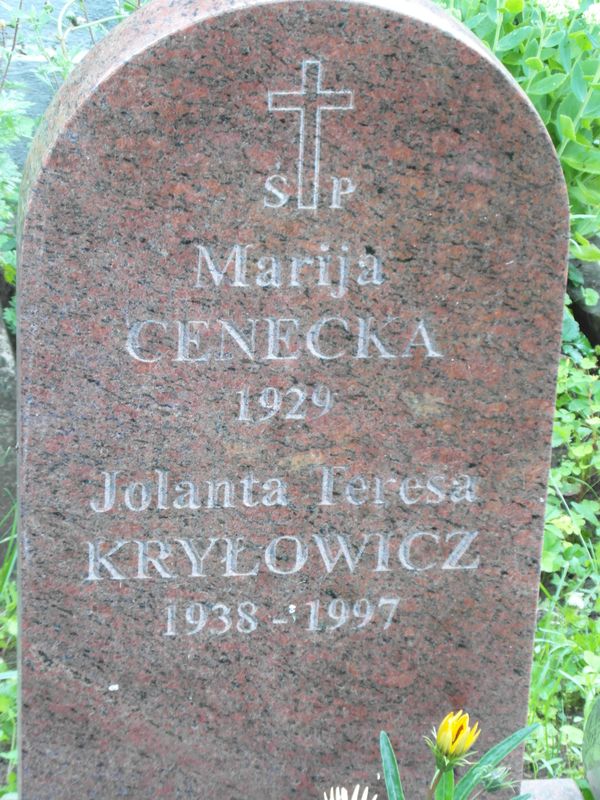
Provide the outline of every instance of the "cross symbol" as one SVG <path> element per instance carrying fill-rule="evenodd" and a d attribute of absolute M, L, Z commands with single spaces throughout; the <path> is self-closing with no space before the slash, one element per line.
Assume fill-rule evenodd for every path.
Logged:
<path fill-rule="evenodd" d="M 318 205 L 319 189 L 321 129 L 322 125 L 322 111 L 345 111 L 353 108 L 353 92 L 346 90 L 322 90 L 322 66 L 320 61 L 312 60 L 303 60 L 301 86 L 299 90 L 291 91 L 268 91 L 268 111 L 289 111 L 300 112 L 299 150 L 297 174 L 298 186 L 298 209 L 316 209 Z"/>

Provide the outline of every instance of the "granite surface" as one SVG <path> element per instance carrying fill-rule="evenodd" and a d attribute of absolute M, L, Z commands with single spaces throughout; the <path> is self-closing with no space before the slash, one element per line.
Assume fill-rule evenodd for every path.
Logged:
<path fill-rule="evenodd" d="M 517 85 L 471 35 L 428 3 L 275 2 L 258 3 L 155 0 L 107 38 L 77 70 L 51 107 L 32 149 L 23 190 L 20 248 L 20 457 L 22 633 L 21 799 L 310 800 L 334 784 L 368 783 L 383 796 L 376 740 L 385 728 L 397 749 L 408 791 L 423 791 L 431 765 L 422 737 L 450 709 L 466 708 L 482 724 L 481 751 L 525 722 L 566 259 L 568 212 L 561 174 L 545 129 Z"/>
<path fill-rule="evenodd" d="M 531 793 L 531 800 L 582 800 L 582 794 L 574 780 L 568 779 L 541 779 L 539 780 L 526 780 L 522 781 L 521 788 L 522 793 Z"/>

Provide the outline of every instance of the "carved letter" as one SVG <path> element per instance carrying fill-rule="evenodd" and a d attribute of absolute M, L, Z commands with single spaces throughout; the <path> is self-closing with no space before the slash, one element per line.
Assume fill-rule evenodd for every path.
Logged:
<path fill-rule="evenodd" d="M 240 554 L 248 548 L 241 543 L 245 540 L 240 537 L 234 540 L 229 538 L 225 538 L 227 548 L 226 553 L 225 560 L 226 569 L 224 573 L 225 577 L 237 577 L 254 576 L 258 573 L 259 567 L 258 562 L 249 572 L 239 572 L 237 568 L 238 566 L 237 562 Z"/>
<path fill-rule="evenodd" d="M 191 344 L 198 349 L 200 344 L 198 327 L 203 327 L 207 332 L 209 327 L 207 321 L 199 320 L 201 321 L 177 322 L 179 331 L 177 357 L 173 360 L 183 362 L 204 362 L 209 360 L 210 354 L 208 351 L 201 355 L 196 357 L 191 357 L 189 352 Z"/>
<path fill-rule="evenodd" d="M 327 573 L 331 573 L 342 555 L 344 558 L 351 574 L 354 572 L 363 554 L 369 539 L 368 535 L 363 535 L 363 543 L 356 551 L 355 557 L 351 554 L 346 536 L 341 534 L 334 534 L 339 548 L 336 555 L 332 554 L 329 542 L 322 536 L 314 533 L 313 538 L 317 544 L 319 550 L 326 569 Z"/>
<path fill-rule="evenodd" d="M 229 353 L 225 353 L 225 340 L 224 333 L 228 333 L 232 340 L 237 344 L 239 348 L 250 360 L 254 360 L 255 352 L 256 320 L 249 319 L 250 329 L 250 334 L 247 342 L 243 337 L 241 333 L 229 321 L 220 319 L 219 323 L 221 326 L 221 344 L 219 360 L 229 360 L 233 358 L 233 354 Z"/>
<path fill-rule="evenodd" d="M 474 569 L 478 568 L 480 561 L 479 555 L 470 564 L 459 564 L 460 559 L 467 551 L 471 544 L 478 537 L 478 531 L 455 531 L 446 535 L 446 542 L 457 536 L 462 537 L 452 552 L 443 565 L 441 569 Z"/>
<path fill-rule="evenodd" d="M 425 347 L 427 350 L 427 357 L 434 358 L 443 358 L 442 354 L 436 351 L 435 344 L 426 329 L 423 320 L 419 321 L 409 342 L 402 354 L 402 358 L 410 358 L 412 355 L 411 348 L 418 347 Z M 418 336 L 423 340 L 419 343 L 416 341 Z"/>
<path fill-rule="evenodd" d="M 177 496 L 173 503 L 173 507 L 177 509 L 190 508 L 188 509 L 195 510 L 202 508 L 197 496 L 197 487 L 193 482 L 187 481 L 182 481 L 175 486 L 175 492 L 177 492 Z"/>
<path fill-rule="evenodd" d="M 265 562 L 269 570 L 275 574 L 284 575 L 293 574 L 301 570 L 306 562 L 308 556 L 308 552 L 306 547 L 299 538 L 292 536 L 283 536 L 272 540 L 266 549 L 265 554 Z M 295 558 L 290 569 L 282 569 L 278 567 L 276 563 L 278 546 L 285 541 L 293 542 L 295 546 Z M 288 561 L 288 557 L 284 556 L 281 560 Z"/>
<path fill-rule="evenodd" d="M 114 505 L 116 497 L 116 477 L 120 471 L 105 472 L 101 473 L 105 476 L 104 497 L 104 507 L 103 507 L 93 499 L 89 502 L 92 510 L 98 513 L 103 513 L 110 510 Z"/>
<path fill-rule="evenodd" d="M 371 341 L 374 344 L 379 352 L 380 358 L 390 359 L 398 357 L 388 350 L 381 341 L 377 333 L 372 331 L 371 327 L 375 320 L 369 316 L 367 319 L 359 318 L 359 331 L 356 358 L 366 359 L 370 358 L 369 351 L 369 345 Z M 398 318 L 393 317 L 388 319 L 381 325 L 382 329 Z"/>
<path fill-rule="evenodd" d="M 344 177 L 341 178 L 337 177 L 333 177 L 332 180 L 333 185 L 332 198 L 332 202 L 330 208 L 335 209 L 342 209 L 342 195 L 349 195 L 355 192 L 356 187 L 350 178 Z"/>
<path fill-rule="evenodd" d="M 124 499 L 126 507 L 130 510 L 136 512 L 141 512 L 147 509 L 151 500 L 151 488 L 150 484 L 139 482 L 128 484 L 124 494 Z M 139 505 L 134 505 L 135 495 L 139 487 L 140 494 Z"/>
<path fill-rule="evenodd" d="M 223 500 L 221 508 L 232 508 L 234 505 L 233 501 L 234 497 L 234 487 L 231 481 L 226 479 L 222 481 L 207 481 L 208 489 L 207 508 L 214 508 L 219 506 L 219 489 L 223 489 Z"/>
<path fill-rule="evenodd" d="M 288 506 L 287 493 L 287 486 L 286 482 L 278 478 L 273 478 L 264 482 L 262 486 L 263 493 L 262 504 L 267 507 L 274 506 Z"/>
<path fill-rule="evenodd" d="M 142 329 L 148 325 L 156 325 L 162 327 L 165 331 L 167 327 L 166 323 L 155 320 L 146 320 L 135 323 L 130 329 L 127 340 L 126 349 L 130 356 L 139 361 L 145 363 L 153 363 L 159 361 L 162 357 L 160 354 L 154 357 L 148 358 L 144 358 L 139 352 L 139 339 Z"/>
<path fill-rule="evenodd" d="M 210 249 L 201 244 L 198 246 L 199 252 L 196 287 L 200 288 L 206 285 L 202 279 L 202 265 L 205 262 L 211 277 L 215 286 L 220 286 L 231 263 L 234 263 L 234 279 L 230 284 L 237 287 L 247 287 L 246 277 L 247 257 L 247 251 L 250 245 L 243 245 L 237 244 L 233 247 L 223 268 L 221 269 L 214 263 Z"/>
<path fill-rule="evenodd" d="M 347 321 L 340 317 L 326 317 L 321 319 L 311 326 L 306 337 L 307 348 L 311 354 L 317 358 L 324 360 L 333 360 L 341 358 L 346 351 L 341 350 L 336 353 L 330 354 L 324 353 L 320 348 L 320 336 L 322 328 L 326 325 L 333 323 L 339 323 L 347 332 L 349 328 Z"/>
<path fill-rule="evenodd" d="M 369 284 L 378 285 L 382 285 L 384 281 L 382 270 L 382 264 L 379 258 L 372 254 L 367 254 L 359 259 L 359 266 L 362 270 L 358 277 L 357 282 L 360 286 Z"/>
<path fill-rule="evenodd" d="M 409 535 L 405 538 L 400 546 L 398 556 L 399 560 L 403 567 L 409 570 L 422 571 L 430 569 L 435 566 L 435 561 L 425 565 L 418 566 L 413 563 L 411 555 L 411 549 L 414 542 L 419 539 L 428 538 L 433 539 L 436 544 L 439 544 L 439 535 L 429 532 L 421 532 L 417 531 Z"/>
<path fill-rule="evenodd" d="M 334 482 L 335 475 L 333 470 L 337 470 L 343 473 L 347 468 L 343 466 L 322 466 L 321 498 L 319 504 L 320 505 L 335 505 L 336 503 L 333 498 Z"/>
<path fill-rule="evenodd" d="M 192 566 L 192 569 L 189 577 L 195 578 L 198 577 L 205 577 L 204 568 L 204 561 L 220 538 L 216 537 L 211 537 L 207 546 L 201 555 L 199 555 L 192 541 L 185 539 L 175 539 L 182 547 Z"/>
<path fill-rule="evenodd" d="M 462 501 L 473 502 L 477 499 L 475 491 L 476 487 L 475 480 L 467 475 L 459 475 L 452 483 L 452 490 L 450 495 L 450 499 L 454 504 Z"/>
<path fill-rule="evenodd" d="M 117 570 L 113 564 L 108 559 L 129 543 L 128 541 L 120 540 L 103 556 L 100 555 L 100 547 L 105 544 L 104 540 L 97 540 L 94 542 L 88 542 L 89 567 L 87 581 L 95 581 L 103 579 L 99 572 L 102 567 L 106 570 L 112 580 L 125 580 L 128 578 Z"/>
<path fill-rule="evenodd" d="M 134 541 L 138 546 L 138 570 L 137 579 L 147 579 L 150 577 L 148 573 L 148 566 L 151 564 L 160 576 L 167 579 L 171 579 L 177 577 L 168 572 L 162 563 L 163 560 L 171 556 L 171 549 L 169 545 L 158 540 L 140 541 Z M 159 555 L 155 557 L 149 555 L 149 547 L 153 545 L 158 545 Z"/>
<path fill-rule="evenodd" d="M 379 537 L 379 544 L 377 552 L 377 565 L 374 571 L 377 572 L 389 571 L 389 549 L 391 534 L 383 532 L 378 532 L 369 535 L 369 539 L 373 537 Z"/>
<path fill-rule="evenodd" d="M 282 175 L 275 174 L 266 178 L 265 189 L 276 197 L 278 201 L 274 201 L 265 196 L 263 201 L 266 208 L 279 208 L 283 206 L 288 202 L 290 195 L 275 186 L 273 181 L 278 180 L 285 186 L 287 186 L 287 178 Z"/>
<path fill-rule="evenodd" d="M 275 318 L 265 318 L 268 325 L 268 350 L 266 359 L 271 360 L 299 359 L 299 354 L 298 350 L 291 350 L 292 347 L 291 336 L 298 333 L 299 323 L 297 319 Z M 281 344 L 285 345 L 288 351 L 291 351 L 286 355 L 281 355 L 280 350 Z M 282 325 L 289 325 L 282 330 Z"/>

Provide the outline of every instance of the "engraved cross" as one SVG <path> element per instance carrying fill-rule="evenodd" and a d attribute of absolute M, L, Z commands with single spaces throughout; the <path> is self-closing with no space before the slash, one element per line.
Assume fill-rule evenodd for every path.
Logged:
<path fill-rule="evenodd" d="M 322 85 L 322 66 L 320 61 L 312 60 L 303 60 L 301 86 L 299 90 L 291 91 L 268 91 L 268 111 L 289 111 L 300 112 L 299 149 L 297 170 L 298 190 L 298 209 L 316 209 L 318 205 L 319 189 L 321 133 L 322 125 L 322 111 L 345 111 L 353 108 L 353 92 L 346 90 L 323 90 Z"/>

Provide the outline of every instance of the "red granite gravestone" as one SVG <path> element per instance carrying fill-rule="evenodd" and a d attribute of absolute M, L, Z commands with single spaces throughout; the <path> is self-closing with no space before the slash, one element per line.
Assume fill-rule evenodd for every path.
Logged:
<path fill-rule="evenodd" d="M 396 746 L 409 792 L 422 791 L 432 771 L 422 736 L 451 709 L 467 709 L 483 726 L 480 751 L 523 724 L 525 718 L 563 292 L 568 216 L 560 169 L 543 126 L 518 86 L 467 31 L 426 2 L 219 2 L 154 0 L 95 48 L 56 97 L 32 149 L 24 190 L 20 269 L 22 685 L 22 800 L 161 800 L 310 800 L 333 784 L 367 783 L 381 794 L 378 735 L 385 728 Z"/>

